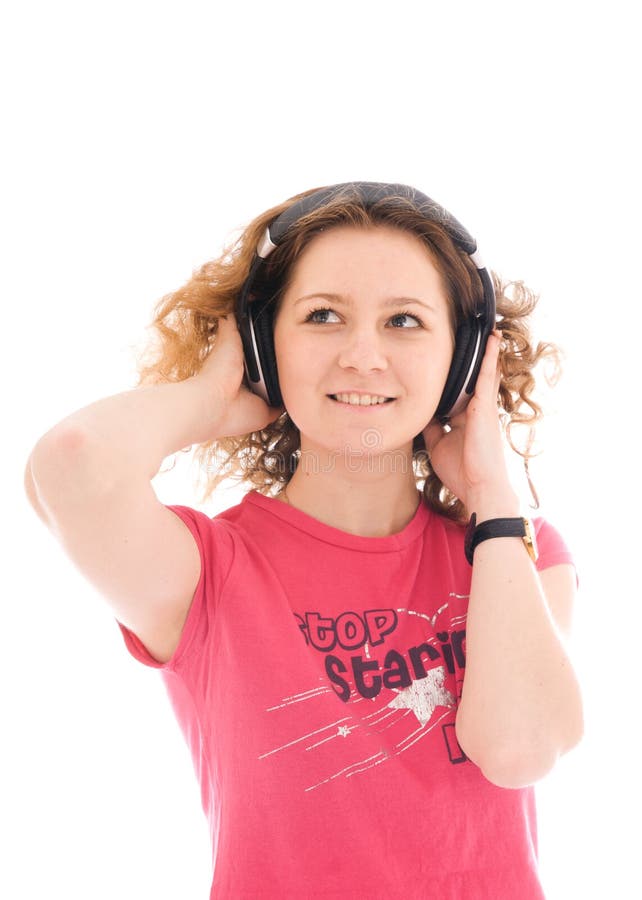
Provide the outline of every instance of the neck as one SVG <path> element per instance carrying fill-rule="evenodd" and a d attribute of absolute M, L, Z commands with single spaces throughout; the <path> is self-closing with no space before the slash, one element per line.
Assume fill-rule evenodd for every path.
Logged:
<path fill-rule="evenodd" d="M 306 474 L 297 470 L 278 498 L 326 524 L 351 534 L 369 537 L 380 537 L 395 534 L 403 530 L 415 515 L 422 498 L 415 484 L 414 477 L 395 478 L 391 477 L 357 481 L 339 477 L 334 472 L 331 479 L 327 473 L 314 475 Z"/>

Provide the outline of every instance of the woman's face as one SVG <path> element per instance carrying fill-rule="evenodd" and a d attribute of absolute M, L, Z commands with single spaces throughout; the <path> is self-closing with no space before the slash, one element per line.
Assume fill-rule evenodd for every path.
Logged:
<path fill-rule="evenodd" d="M 409 452 L 413 439 L 433 418 L 446 380 L 454 345 L 449 302 L 440 275 L 427 249 L 415 235 L 386 225 L 366 229 L 340 225 L 312 239 L 298 259 L 275 321 L 274 337 L 278 374 L 284 405 L 301 434 L 301 449 L 319 449 L 364 455 L 399 449 Z M 355 406 L 348 402 L 352 394 L 394 398 L 382 404 Z"/>

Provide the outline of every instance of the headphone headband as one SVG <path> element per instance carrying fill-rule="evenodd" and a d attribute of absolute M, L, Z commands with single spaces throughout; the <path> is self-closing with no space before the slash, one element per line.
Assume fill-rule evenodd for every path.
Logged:
<path fill-rule="evenodd" d="M 428 220 L 443 226 L 458 247 L 472 257 L 477 251 L 476 241 L 458 220 L 439 204 L 418 190 L 407 185 L 370 182 L 347 182 L 323 188 L 302 198 L 286 210 L 267 227 L 264 237 L 257 250 L 257 255 L 264 259 L 279 245 L 289 228 L 306 215 L 336 200 L 356 196 L 368 210 L 381 200 L 400 199 L 408 200 Z"/>
<path fill-rule="evenodd" d="M 478 271 L 483 290 L 483 297 L 473 316 L 460 325 L 456 337 L 453 361 L 436 414 L 442 422 L 463 410 L 472 395 L 488 337 L 495 324 L 495 298 L 492 280 L 479 255 L 476 241 L 457 219 L 439 204 L 418 190 L 407 185 L 372 182 L 347 182 L 324 187 L 298 200 L 268 225 L 259 245 L 247 279 L 242 288 L 237 302 L 237 318 L 244 348 L 246 374 L 249 387 L 274 407 L 282 404 L 272 337 L 272 317 L 264 302 L 255 302 L 253 288 L 267 258 L 280 244 L 291 227 L 306 215 L 337 200 L 356 198 L 368 209 L 381 201 L 407 201 L 428 220 L 442 226 L 458 248 L 468 255 Z"/>

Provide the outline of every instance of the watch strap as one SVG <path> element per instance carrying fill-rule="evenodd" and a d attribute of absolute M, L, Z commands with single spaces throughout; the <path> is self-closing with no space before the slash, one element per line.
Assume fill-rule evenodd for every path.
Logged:
<path fill-rule="evenodd" d="M 474 552 L 477 545 L 486 540 L 499 537 L 521 537 L 532 560 L 537 561 L 537 551 L 534 536 L 530 521 L 522 517 L 500 518 L 489 519 L 477 525 L 476 513 L 473 513 L 466 531 L 465 544 L 465 553 L 467 561 L 472 565 Z"/>

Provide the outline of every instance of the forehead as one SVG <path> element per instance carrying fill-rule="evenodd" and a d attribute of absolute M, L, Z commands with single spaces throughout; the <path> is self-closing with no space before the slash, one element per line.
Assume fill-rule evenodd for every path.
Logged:
<path fill-rule="evenodd" d="M 444 282 L 432 252 L 418 236 L 408 231 L 386 225 L 367 227 L 340 225 L 318 234 L 308 243 L 292 265 L 279 306 L 295 303 L 298 296 L 312 292 L 344 294 L 348 296 L 363 294 L 372 299 L 374 293 L 384 296 L 419 296 L 450 306 Z"/>
<path fill-rule="evenodd" d="M 357 264 L 351 265 L 351 260 L 357 258 L 360 262 L 365 258 L 378 269 L 385 266 L 394 269 L 397 264 L 402 270 L 409 265 L 426 271 L 437 270 L 432 253 L 418 236 L 408 231 L 386 225 L 363 227 L 340 225 L 318 234 L 307 244 L 292 266 L 290 282 L 299 274 L 322 268 L 334 269 L 339 267 L 358 270 Z"/>

